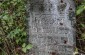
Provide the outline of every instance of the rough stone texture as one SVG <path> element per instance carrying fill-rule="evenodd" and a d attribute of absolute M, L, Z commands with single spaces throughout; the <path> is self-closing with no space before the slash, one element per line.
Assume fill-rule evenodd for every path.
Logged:
<path fill-rule="evenodd" d="M 30 16 L 29 21 L 28 25 L 29 23 L 29 42 L 33 44 L 34 47 L 29 51 L 28 55 L 73 55 L 74 49 L 75 40 L 74 42 L 75 31 L 74 27 L 75 21 L 75 9 L 74 2 L 71 0 L 30 0 L 30 4 L 29 2 L 30 6 L 29 13 L 31 14 L 29 14 Z"/>

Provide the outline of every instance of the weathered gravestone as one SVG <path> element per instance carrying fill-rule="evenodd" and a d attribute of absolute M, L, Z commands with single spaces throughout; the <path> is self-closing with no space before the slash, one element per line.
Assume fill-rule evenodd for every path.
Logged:
<path fill-rule="evenodd" d="M 29 19 L 29 42 L 33 44 L 34 47 L 29 51 L 28 55 L 73 55 L 74 49 L 75 40 L 74 42 L 75 31 L 74 27 L 75 21 L 75 9 L 74 2 L 71 0 L 30 0 L 29 5 L 30 3 L 29 16 L 30 16 Z"/>

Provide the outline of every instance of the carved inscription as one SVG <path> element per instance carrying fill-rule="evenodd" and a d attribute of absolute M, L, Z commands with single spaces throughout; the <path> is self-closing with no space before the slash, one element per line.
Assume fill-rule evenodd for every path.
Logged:
<path fill-rule="evenodd" d="M 29 27 L 30 25 L 29 32 L 29 42 L 33 44 L 34 47 L 29 51 L 29 55 L 73 55 L 73 52 L 74 48 L 73 50 L 74 46 L 73 48 L 75 42 L 74 41 L 74 34 L 75 32 L 73 27 L 75 23 L 74 20 L 75 22 L 75 15 L 74 17 L 75 12 L 73 11 L 75 11 L 74 6 L 73 4 L 74 4 L 72 0 L 33 0 L 33 1 L 31 0 L 30 3 L 30 12 Z M 72 4 L 73 6 L 71 6 Z"/>

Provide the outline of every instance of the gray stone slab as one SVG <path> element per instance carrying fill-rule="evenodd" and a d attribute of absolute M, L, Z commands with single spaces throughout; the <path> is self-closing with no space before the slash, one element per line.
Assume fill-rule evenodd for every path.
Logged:
<path fill-rule="evenodd" d="M 29 55 L 73 55 L 75 42 L 75 30 L 74 26 L 75 22 L 75 6 L 73 0 L 62 0 L 64 1 L 60 0 L 30 0 L 29 5 L 30 3 L 29 16 L 31 17 L 27 18 L 30 20 L 28 21 L 29 27 L 29 42 L 33 44 L 34 47 L 29 51 Z"/>

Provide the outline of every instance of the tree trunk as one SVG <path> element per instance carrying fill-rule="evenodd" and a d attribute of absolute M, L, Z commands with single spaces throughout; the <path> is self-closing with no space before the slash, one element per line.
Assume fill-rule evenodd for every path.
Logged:
<path fill-rule="evenodd" d="M 74 39 L 75 35 L 75 30 L 74 26 L 75 22 L 75 8 L 73 0 L 30 0 L 30 6 L 29 17 L 30 15 L 29 20 L 29 42 L 32 43 L 33 47 L 29 52 L 28 55 L 73 55 L 74 50 L 75 38 Z"/>

